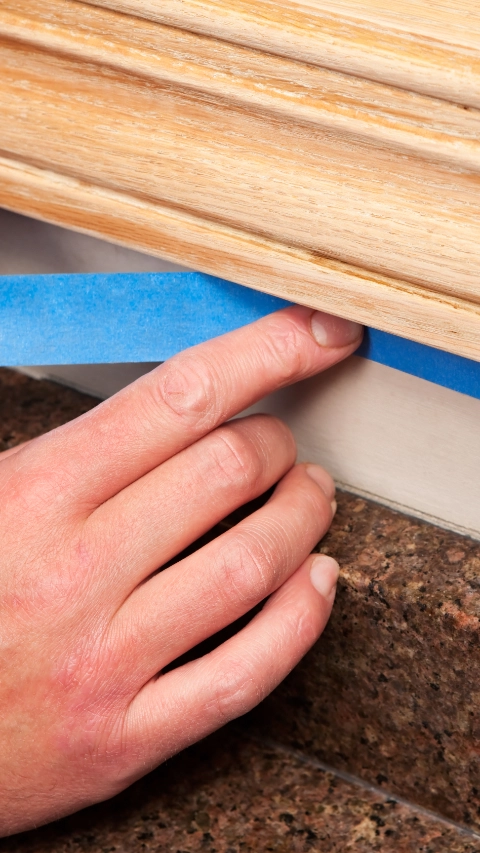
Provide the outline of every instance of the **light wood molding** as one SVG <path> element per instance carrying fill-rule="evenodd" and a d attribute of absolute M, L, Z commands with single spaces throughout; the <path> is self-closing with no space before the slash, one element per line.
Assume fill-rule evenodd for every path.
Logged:
<path fill-rule="evenodd" d="M 305 62 L 460 103 L 480 107 L 479 75 L 480 71 L 480 9 L 477 0 L 351 0 L 160 0 L 89 0 L 93 4 L 205 35 Z"/>
<path fill-rule="evenodd" d="M 0 15 L 0 205 L 93 234 L 429 344 L 480 360 L 480 57 L 480 12 L 471 0 L 451 5 L 416 0 L 383 8 L 381 0 L 295 3 L 260 0 L 119 0 L 86 4 L 72 0 L 1 0 Z"/>

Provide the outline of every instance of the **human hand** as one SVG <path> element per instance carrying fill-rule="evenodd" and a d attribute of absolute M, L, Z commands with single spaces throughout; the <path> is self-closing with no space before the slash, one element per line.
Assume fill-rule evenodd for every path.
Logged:
<path fill-rule="evenodd" d="M 296 465 L 293 435 L 278 419 L 262 415 L 224 422 L 273 390 L 324 370 L 356 350 L 361 338 L 360 326 L 302 308 L 290 308 L 177 356 L 80 418 L 0 457 L 1 529 L 0 622 L 0 834 L 5 835 L 44 823 L 111 796 L 179 750 L 253 707 L 285 677 L 323 631 L 333 604 L 338 567 L 330 557 L 308 555 L 332 522 L 334 483 L 319 466 Z M 156 571 L 231 512 L 279 482 L 268 503 L 223 535 L 163 571 Z M 267 603 L 245 628 L 207 655 L 161 674 L 167 665 L 268 597 Z"/>

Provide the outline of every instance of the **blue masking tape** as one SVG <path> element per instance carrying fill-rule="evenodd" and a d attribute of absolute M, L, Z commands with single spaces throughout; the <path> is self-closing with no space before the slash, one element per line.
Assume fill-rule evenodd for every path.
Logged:
<path fill-rule="evenodd" d="M 0 362 L 3 366 L 162 361 L 181 350 L 251 322 L 290 303 L 272 296 L 200 273 L 121 273 L 0 277 Z M 480 399 L 480 364 L 442 351 L 370 328 L 357 354 L 378 362 Z"/>
<path fill-rule="evenodd" d="M 163 361 L 183 349 L 251 322 L 288 304 L 274 297 L 209 276 L 193 273 L 142 273 L 18 276 L 0 276 L 0 364 L 7 366 L 21 365 Z"/>
<path fill-rule="evenodd" d="M 387 333 L 374 329 L 367 329 L 361 346 L 357 352 L 360 356 L 443 386 L 480 399 L 480 363 L 451 353 L 446 352 Z"/>

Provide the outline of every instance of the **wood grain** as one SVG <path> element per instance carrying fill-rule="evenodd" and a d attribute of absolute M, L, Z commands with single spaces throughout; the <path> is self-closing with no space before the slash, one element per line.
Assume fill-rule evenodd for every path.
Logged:
<path fill-rule="evenodd" d="M 368 138 L 404 151 L 474 169 L 480 169 L 480 112 L 466 110 L 460 106 L 329 70 L 284 59 L 136 18 L 134 27 L 126 25 L 125 16 L 85 7 L 79 24 L 78 7 L 71 3 L 45 3 L 41 0 L 3 0 L 1 12 L 1 34 L 58 53 L 66 53 L 84 60 L 143 75 L 162 84 L 197 90 L 242 106 L 275 113 L 281 118 L 290 119 L 295 110 L 295 121 L 313 123 L 317 126 Z"/>
<path fill-rule="evenodd" d="M 368 275 L 361 269 L 320 257 L 314 252 L 290 247 L 174 209 L 52 173 L 0 157 L 0 205 L 95 235 L 102 234 L 108 239 L 172 260 L 180 257 L 188 266 L 216 274 L 306 305 L 325 310 L 480 361 L 480 307 L 463 300 L 444 297 L 436 298 L 431 292 L 385 276 Z"/>
<path fill-rule="evenodd" d="M 242 45 L 342 71 L 357 76 L 469 105 L 480 107 L 479 73 L 480 11 L 477 0 L 362 0 L 234 0 L 156 0 L 89 0 L 94 5 L 109 8 Z"/>
<path fill-rule="evenodd" d="M 443 4 L 407 3 L 403 17 L 375 2 L 290 3 L 172 0 L 111 3 L 118 11 L 72 0 L 2 0 L 0 11 L 0 177 L 0 205 L 93 234 L 316 307 L 320 307 L 423 342 L 480 360 L 480 111 L 474 108 L 480 88 L 480 51 L 475 49 L 475 33 L 480 31 L 480 14 L 469 0 L 449 12 Z M 323 51 L 323 42 L 338 45 L 351 26 L 371 35 L 362 47 L 371 67 L 354 68 L 347 55 L 333 63 Z M 384 40 L 400 63 L 410 63 L 402 81 L 385 70 Z M 282 52 L 271 40 L 283 31 Z M 324 18 L 339 32 L 331 39 Z M 434 52 L 443 72 L 432 65 Z M 425 85 L 427 70 L 435 87 Z"/>

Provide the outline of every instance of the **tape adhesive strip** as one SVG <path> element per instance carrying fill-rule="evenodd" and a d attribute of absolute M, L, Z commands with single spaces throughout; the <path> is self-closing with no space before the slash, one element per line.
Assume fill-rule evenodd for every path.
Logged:
<path fill-rule="evenodd" d="M 193 273 L 132 273 L 6 276 L 0 277 L 0 364 L 7 366 L 164 361 L 181 350 L 244 325 L 289 304 L 281 299 L 203 274 Z M 358 355 L 480 399 L 480 363 L 376 330 L 368 329 Z"/>

